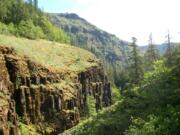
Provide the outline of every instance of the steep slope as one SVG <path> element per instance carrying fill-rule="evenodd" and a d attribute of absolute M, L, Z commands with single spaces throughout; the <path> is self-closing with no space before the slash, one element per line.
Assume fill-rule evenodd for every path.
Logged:
<path fill-rule="evenodd" d="M 118 64 L 121 66 L 126 64 L 127 59 L 127 55 L 129 47 L 128 46 L 128 42 L 119 39 L 114 35 L 108 33 L 102 30 L 91 24 L 84 19 L 80 18 L 78 15 L 74 14 L 70 14 L 66 13 L 67 14 L 49 14 L 50 18 L 51 18 L 52 22 L 69 34 L 72 39 L 71 42 L 72 44 L 91 51 L 104 61 L 106 61 L 104 63 Z"/>
<path fill-rule="evenodd" d="M 32 131 L 37 132 L 34 134 L 58 135 L 57 134 L 77 124 L 81 116 L 85 115 L 87 106 L 87 99 L 89 95 L 94 98 L 95 102 L 94 106 L 97 111 L 103 107 L 111 105 L 111 88 L 103 69 L 102 64 L 96 58 L 94 55 L 82 49 L 63 44 L 41 40 L 37 41 L 9 36 L 0 35 L 0 63 L 1 67 L 0 76 L 0 130 L 0 134 L 5 135 L 15 135 L 24 134 L 26 129 L 26 134 L 31 134 Z"/>
<path fill-rule="evenodd" d="M 123 93 L 123 97 L 122 100 L 111 106 L 105 109 L 96 115 L 82 122 L 76 126 L 69 130 L 65 131 L 62 135 L 179 135 L 180 133 L 179 126 L 180 128 L 180 66 L 180 55 L 179 51 L 176 58 L 174 58 L 174 64 L 170 67 L 166 67 L 163 61 L 157 61 L 154 67 L 154 70 L 145 74 L 144 78 L 139 86 L 134 86 L 136 87 L 130 89 Z"/>

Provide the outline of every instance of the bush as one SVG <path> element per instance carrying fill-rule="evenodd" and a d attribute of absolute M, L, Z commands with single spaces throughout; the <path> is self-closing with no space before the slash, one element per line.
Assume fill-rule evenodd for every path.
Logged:
<path fill-rule="evenodd" d="M 95 107 L 96 101 L 94 97 L 92 96 L 87 96 L 87 105 L 85 115 L 85 117 L 88 117 L 93 115 L 96 114 L 96 110 Z"/>
<path fill-rule="evenodd" d="M 120 93 L 120 89 L 116 88 L 118 87 L 113 86 L 112 89 L 112 102 L 113 104 L 116 103 L 116 102 L 121 100 L 121 98 L 122 98 Z"/>
<path fill-rule="evenodd" d="M 13 23 L 10 23 L 8 26 L 8 30 L 10 34 L 16 35 L 17 33 L 17 29 Z"/>
<path fill-rule="evenodd" d="M 0 22 L 0 34 L 9 34 L 10 33 L 7 25 L 4 24 Z"/>
<path fill-rule="evenodd" d="M 18 26 L 18 34 L 23 37 L 25 37 L 31 39 L 37 39 L 44 38 L 45 36 L 42 30 L 39 26 L 35 26 L 32 21 L 33 20 L 30 20 L 26 21 L 21 21 L 19 25 Z"/>
<path fill-rule="evenodd" d="M 52 41 L 54 41 L 66 43 L 70 43 L 70 40 L 68 36 L 59 28 L 58 28 L 51 23 L 47 18 L 46 16 L 41 16 L 43 17 L 40 17 L 36 25 L 40 26 L 45 34 L 46 34 L 46 39 L 48 39 Z"/>
<path fill-rule="evenodd" d="M 132 124 L 126 132 L 126 135 L 179 135 L 180 133 L 179 129 L 180 123 L 180 112 L 178 111 L 180 108 L 178 107 L 167 106 L 167 107 L 162 110 L 161 111 L 158 115 L 149 115 L 147 120 L 146 121 L 140 118 L 133 118 L 132 121 L 133 121 Z"/>
<path fill-rule="evenodd" d="M 18 123 L 19 127 L 19 130 L 21 135 L 40 135 L 40 133 L 38 133 L 36 126 L 31 125 L 27 125 L 21 122 Z"/>

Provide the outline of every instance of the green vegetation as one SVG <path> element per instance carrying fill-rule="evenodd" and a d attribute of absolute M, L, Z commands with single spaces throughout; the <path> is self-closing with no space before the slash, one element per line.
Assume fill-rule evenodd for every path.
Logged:
<path fill-rule="evenodd" d="M 86 117 L 89 117 L 96 114 L 96 110 L 95 105 L 96 102 L 94 97 L 92 96 L 87 96 L 87 104 L 86 108 L 87 106 L 85 114 Z"/>
<path fill-rule="evenodd" d="M 49 14 L 51 20 L 54 24 L 60 28 L 61 28 L 70 36 L 71 44 L 78 47 L 85 49 L 95 54 L 102 61 L 109 78 L 111 80 L 112 84 L 113 82 L 119 87 L 125 85 L 121 83 L 121 77 L 116 74 L 122 74 L 125 66 L 125 68 L 126 68 L 128 60 L 129 52 L 128 53 L 130 47 L 128 42 L 119 39 L 114 35 L 108 33 L 102 30 L 91 24 L 82 18 L 75 14 L 70 14 L 66 13 L 68 14 Z"/>
<path fill-rule="evenodd" d="M 94 97 L 92 96 L 88 96 L 87 99 L 87 106 L 85 114 L 85 119 L 83 116 L 83 120 L 89 118 L 90 116 L 94 116 L 97 115 L 96 108 L 95 109 L 95 104 L 96 102 Z M 116 86 L 112 86 L 112 103 L 114 104 L 122 99 L 122 97 L 120 93 L 120 91 Z"/>
<path fill-rule="evenodd" d="M 97 66 L 99 62 L 98 61 L 94 55 L 82 49 L 64 44 L 60 44 L 60 43 L 42 40 L 31 40 L 23 38 L 19 38 L 12 36 L 10 36 L 0 35 L 0 45 L 3 46 L 12 47 L 16 50 L 18 54 L 22 56 L 26 56 L 33 61 L 37 63 L 51 68 L 52 69 L 61 69 L 61 71 L 72 71 L 79 72 L 85 70 L 85 69 L 93 66 Z"/>
<path fill-rule="evenodd" d="M 129 60 L 130 58 L 129 70 L 130 68 L 131 79 L 131 83 L 133 84 L 137 84 L 142 80 L 143 72 L 142 65 L 142 61 L 138 51 L 138 46 L 136 44 L 137 39 L 134 37 L 131 39 L 133 40 L 132 45 L 131 43 L 132 49 L 131 54 Z"/>
<path fill-rule="evenodd" d="M 87 121 L 85 120 L 89 118 L 89 117 L 96 116 L 97 114 L 96 110 L 95 105 L 96 102 L 94 97 L 92 96 L 88 96 L 87 99 L 87 103 L 86 110 L 84 114 L 81 119 L 81 120 L 85 121 L 83 120 Z M 114 104 L 122 99 L 122 97 L 120 93 L 120 91 L 116 86 L 112 86 L 112 104 Z"/>
<path fill-rule="evenodd" d="M 62 28 L 71 38 L 71 44 L 82 48 L 92 52 L 93 53 L 102 61 L 109 78 L 111 82 L 115 84 L 116 86 L 122 90 L 124 90 L 132 84 L 132 74 L 128 71 L 134 72 L 133 69 L 133 62 L 135 59 L 133 58 L 132 51 L 133 48 L 131 44 L 125 41 L 121 40 L 120 40 L 115 36 L 108 33 L 102 30 L 91 24 L 84 19 L 75 14 L 70 14 L 66 13 L 64 14 L 49 14 L 51 20 L 54 24 L 60 28 Z M 153 63 L 153 62 L 157 60 L 164 54 L 167 49 L 170 43 L 164 44 L 161 46 L 155 46 L 153 42 L 152 35 L 150 35 L 149 40 L 149 45 L 146 47 L 138 47 L 137 45 L 136 49 L 138 53 L 139 60 L 138 61 L 142 64 L 135 66 L 137 67 L 141 67 L 142 69 L 138 69 L 139 75 L 139 80 L 141 80 L 143 75 L 143 71 L 148 71 L 152 69 Z M 171 43 L 170 42 L 171 46 L 177 46 L 177 44 Z M 139 48 L 141 49 L 140 54 L 138 51 Z M 146 59 L 141 59 L 144 58 Z"/>
<path fill-rule="evenodd" d="M 128 90 L 123 91 L 123 98 L 118 102 L 114 105 L 104 110 L 84 121 L 83 121 L 75 127 L 63 133 L 63 135 L 71 134 L 74 135 L 111 135 L 109 134 L 116 135 L 159 135 L 157 134 L 166 135 L 179 135 L 180 133 L 179 129 L 180 125 L 180 108 L 179 104 L 180 98 L 180 65 L 180 58 L 179 51 L 173 59 L 173 65 L 170 67 L 166 66 L 166 60 L 160 60 L 155 62 L 152 71 L 146 72 L 141 82 L 137 85 L 128 89 Z"/>
<path fill-rule="evenodd" d="M 116 102 L 121 100 L 122 98 L 122 94 L 121 96 L 120 91 L 116 86 L 112 86 L 112 103 L 115 104 Z"/>
<path fill-rule="evenodd" d="M 159 53 L 156 47 L 153 43 L 152 35 L 151 33 L 149 39 L 149 43 L 146 53 L 144 55 L 145 59 L 144 57 L 144 67 L 146 71 L 151 70 L 153 67 L 153 63 L 157 60 L 158 60 L 159 57 Z"/>
<path fill-rule="evenodd" d="M 24 135 L 40 135 L 36 130 L 36 128 L 32 125 L 26 125 L 20 122 L 19 125 L 19 129 L 21 134 Z"/>
<path fill-rule="evenodd" d="M 45 37 L 45 36 L 42 30 L 39 26 L 35 26 L 32 21 L 33 20 L 29 20 L 25 21 L 21 21 L 19 25 L 18 32 L 19 35 L 23 37 L 25 37 L 31 39 L 40 39 Z"/>
<path fill-rule="evenodd" d="M 58 28 L 55 26 L 50 22 L 48 17 L 38 9 L 37 4 L 37 0 L 34 1 L 33 5 L 31 0 L 29 3 L 25 2 L 21 0 L 17 1 L 13 0 L 3 1 L 5 0 L 0 0 L 0 34 L 4 34 L 11 35 L 19 36 L 31 39 L 46 39 L 63 43 L 70 43 L 70 38 L 64 33 L 62 29 Z"/>
<path fill-rule="evenodd" d="M 140 118 L 137 118 L 132 120 L 132 124 L 126 132 L 126 135 L 155 135 L 159 134 L 164 135 L 178 135 L 179 133 L 179 129 L 178 129 L 180 124 L 180 120 L 179 119 L 180 113 L 179 111 L 180 107 L 176 107 L 168 106 L 163 110 L 162 109 L 160 113 L 159 111 L 158 117 L 157 115 L 149 115 L 146 121 Z"/>
<path fill-rule="evenodd" d="M 68 73 L 70 77 L 66 77 L 59 83 L 48 84 L 41 86 L 63 89 L 64 99 L 72 98 L 74 90 L 71 78 L 74 72 L 78 73 L 84 71 L 88 68 L 98 66 L 99 62 L 94 55 L 101 59 L 104 65 L 110 79 L 113 85 L 112 92 L 112 99 L 113 105 L 97 113 L 95 109 L 95 100 L 92 95 L 87 97 L 87 106 L 85 115 L 79 124 L 71 129 L 64 132 L 64 135 L 145 135 L 179 135 L 180 133 L 180 73 L 180 51 L 175 50 L 172 46 L 170 39 L 170 35 L 168 34 L 167 50 L 164 56 L 159 57 L 158 51 L 154 45 L 151 36 L 147 50 L 144 54 L 140 54 L 136 42 L 136 37 L 130 46 L 128 42 L 120 40 L 115 36 L 108 33 L 97 28 L 75 14 L 44 14 L 38 7 L 38 0 L 30 0 L 26 1 L 20 0 L 0 0 L 0 46 L 13 47 L 18 55 L 29 59 L 38 64 L 45 66 L 49 69 Z M 45 123 L 36 128 L 35 125 L 25 125 L 20 119 L 19 128 L 22 135 L 37 134 L 37 130 L 45 129 L 43 134 L 50 134 L 54 130 Z M 0 106 L 8 105 L 7 101 L 3 99 L 4 93 L 0 92 Z M 17 76 L 15 87 L 18 87 L 20 82 L 18 73 Z M 70 43 L 76 47 L 65 44 Z M 95 55 L 92 54 L 87 51 L 92 51 Z M 36 84 L 30 87 L 38 87 Z M 53 120 L 57 120 L 55 114 Z"/>

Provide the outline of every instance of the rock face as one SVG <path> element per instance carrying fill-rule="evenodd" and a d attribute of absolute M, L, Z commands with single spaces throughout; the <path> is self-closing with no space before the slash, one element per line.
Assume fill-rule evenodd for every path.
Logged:
<path fill-rule="evenodd" d="M 15 103 L 14 99 L 11 98 L 11 93 L 13 93 L 13 86 L 10 80 L 9 74 L 6 65 L 6 63 L 4 55 L 6 53 L 11 53 L 12 50 L 10 49 L 5 48 L 3 49 L 0 48 L 0 68 L 1 66 L 0 75 L 0 135 L 18 135 L 18 126 L 16 114 L 15 109 Z M 11 52 L 8 52 L 9 51 Z"/>
<path fill-rule="evenodd" d="M 96 102 L 95 105 L 97 111 L 104 107 L 111 105 L 111 91 L 110 84 L 107 78 L 104 73 L 102 65 L 100 63 L 96 66 L 89 68 L 85 71 L 77 73 L 65 72 L 54 70 L 48 67 L 43 66 L 33 62 L 26 57 L 19 56 L 15 53 L 14 49 L 5 47 L 0 47 L 0 68 L 1 66 L 0 75 L 0 135 L 19 135 L 17 115 L 26 125 L 30 124 L 39 125 L 39 134 L 55 134 L 62 132 L 67 129 L 72 127 L 78 123 L 80 118 L 85 112 L 87 100 L 87 96 L 93 96 Z M 50 133 L 43 129 L 43 124 L 46 123 L 53 129 Z"/>

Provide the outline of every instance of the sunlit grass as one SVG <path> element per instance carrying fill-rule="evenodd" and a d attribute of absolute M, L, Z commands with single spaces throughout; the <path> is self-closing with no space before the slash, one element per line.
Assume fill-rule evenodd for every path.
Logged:
<path fill-rule="evenodd" d="M 12 47 L 16 50 L 19 55 L 24 55 L 28 57 L 32 60 L 40 64 L 51 67 L 64 70 L 68 70 L 72 71 L 79 72 L 86 69 L 92 66 L 96 66 L 97 64 L 97 60 L 94 55 L 82 49 L 65 44 L 61 44 L 44 40 L 30 40 L 23 38 L 19 38 L 12 36 L 10 36 L 0 35 L 0 46 L 3 46 Z"/>
<path fill-rule="evenodd" d="M 33 125 L 26 125 L 20 122 L 19 125 L 20 133 L 23 135 L 40 135 L 36 130 L 35 126 Z"/>

